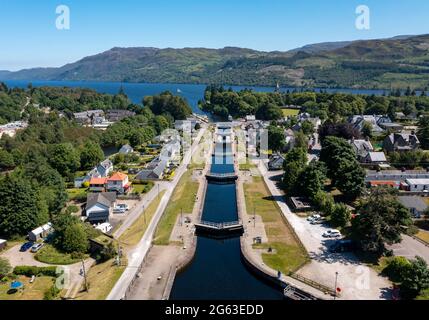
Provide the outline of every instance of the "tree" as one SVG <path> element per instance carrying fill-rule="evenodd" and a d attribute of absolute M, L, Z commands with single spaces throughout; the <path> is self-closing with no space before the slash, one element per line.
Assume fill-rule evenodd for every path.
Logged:
<path fill-rule="evenodd" d="M 276 151 L 280 151 L 284 149 L 286 143 L 285 139 L 285 135 L 283 129 L 275 126 L 269 126 L 268 129 L 268 145 L 271 150 Z"/>
<path fill-rule="evenodd" d="M 96 143 L 90 140 L 88 140 L 81 149 L 80 152 L 80 160 L 81 168 L 84 169 L 90 169 L 96 166 L 99 162 L 103 160 L 104 156 L 104 153 L 100 146 Z"/>
<path fill-rule="evenodd" d="M 371 138 L 372 137 L 372 133 L 373 129 L 372 124 L 368 122 L 364 122 L 362 129 L 362 135 L 365 137 Z"/>
<path fill-rule="evenodd" d="M 321 141 L 323 141 L 325 137 L 332 136 L 349 140 L 353 138 L 358 138 L 360 137 L 360 133 L 358 129 L 354 128 L 350 123 L 334 123 L 330 121 L 326 121 L 321 127 L 319 130 L 319 133 Z"/>
<path fill-rule="evenodd" d="M 0 171 L 4 170 L 8 170 L 14 168 L 15 166 L 14 158 L 13 155 L 5 150 L 1 150 L 0 148 Z"/>
<path fill-rule="evenodd" d="M 80 166 L 80 158 L 78 153 L 71 143 L 63 143 L 57 144 L 52 146 L 49 151 L 49 162 L 53 168 L 57 169 L 58 172 L 63 176 L 68 176 L 74 173 Z"/>
<path fill-rule="evenodd" d="M 333 176 L 335 180 L 335 185 L 343 194 L 346 198 L 353 200 L 361 194 L 364 188 L 365 184 L 365 172 L 358 162 L 354 158 L 353 160 L 345 159 L 341 159 L 335 158 L 334 161 L 338 161 L 339 165 L 337 170 Z"/>
<path fill-rule="evenodd" d="M 256 118 L 260 120 L 278 120 L 282 118 L 283 116 L 282 110 L 277 106 L 271 103 L 266 103 L 261 106 L 256 112 Z"/>
<path fill-rule="evenodd" d="M 11 175 L 8 175 L 0 179 L 0 197 L 1 201 L 0 210 L 0 235 L 7 237 L 10 237 L 16 235 L 25 235 L 31 230 L 48 221 L 47 210 L 42 210 L 39 206 L 39 197 L 36 191 L 31 186 L 29 182 L 20 178 L 17 178 Z"/>
<path fill-rule="evenodd" d="M 308 136 L 309 135 L 313 134 L 315 129 L 313 123 L 310 121 L 306 120 L 301 123 L 301 129 L 304 134 Z"/>
<path fill-rule="evenodd" d="M 426 117 L 422 117 L 419 121 L 417 135 L 420 141 L 422 149 L 429 149 L 429 116 L 424 116 Z"/>
<path fill-rule="evenodd" d="M 357 207 L 357 215 L 352 221 L 352 234 L 355 239 L 360 242 L 362 249 L 365 251 L 381 254 L 385 251 L 385 244 L 393 244 L 401 241 L 401 233 L 405 227 L 411 224 L 411 218 L 409 210 L 404 207 L 398 200 L 394 191 L 386 187 L 378 187 L 371 189 L 370 195 L 364 198 L 360 199 L 360 203 Z"/>
<path fill-rule="evenodd" d="M 331 222 L 334 226 L 339 227 L 345 227 L 350 222 L 351 216 L 350 212 L 346 205 L 342 203 L 338 203 L 333 206 L 331 213 Z"/>
<path fill-rule="evenodd" d="M 8 260 L 5 258 L 0 257 L 0 280 L 5 276 L 11 271 L 11 266 Z"/>
<path fill-rule="evenodd" d="M 322 163 L 312 163 L 304 168 L 300 174 L 297 182 L 299 189 L 300 194 L 304 195 L 313 200 L 319 191 L 323 190 L 324 184 L 326 180 L 326 171 Z"/>
<path fill-rule="evenodd" d="M 426 262 L 422 257 L 416 256 L 411 262 L 408 268 L 406 268 L 403 277 L 400 288 L 401 292 L 401 296 L 406 299 L 413 299 L 423 290 L 429 289 L 429 271 L 428 266 Z"/>
<path fill-rule="evenodd" d="M 401 256 L 394 256 L 389 262 L 388 260 L 388 265 L 384 268 L 382 273 L 388 276 L 391 281 L 396 282 L 402 282 L 402 281 L 405 277 L 406 272 L 407 272 L 411 265 L 410 261 L 406 258 Z"/>
<path fill-rule="evenodd" d="M 185 99 L 179 96 L 173 96 L 171 92 L 166 91 L 158 95 L 152 96 L 148 96 L 144 98 L 143 103 L 146 106 L 156 115 L 161 115 L 165 113 L 169 113 L 176 120 L 185 120 L 187 116 L 192 115 L 192 110 L 191 108 Z"/>
<path fill-rule="evenodd" d="M 285 159 L 283 165 L 284 171 L 283 180 L 282 178 L 284 188 L 287 192 L 293 194 L 296 190 L 297 182 L 302 171 L 305 169 L 307 161 L 307 154 L 305 149 L 301 148 L 294 148 L 285 155 Z"/>
<path fill-rule="evenodd" d="M 84 228 L 81 223 L 75 223 L 66 227 L 64 233 L 64 241 L 62 245 L 63 250 L 68 253 L 85 253 L 87 250 L 89 245 L 87 236 Z"/>

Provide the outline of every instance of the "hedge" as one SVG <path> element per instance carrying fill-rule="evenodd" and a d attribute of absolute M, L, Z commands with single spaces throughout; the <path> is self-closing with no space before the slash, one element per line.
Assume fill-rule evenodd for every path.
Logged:
<path fill-rule="evenodd" d="M 14 274 L 19 275 L 24 275 L 28 277 L 30 277 L 34 275 L 37 276 L 42 275 L 46 276 L 57 277 L 57 267 L 53 266 L 47 267 L 25 266 L 16 266 L 13 271 Z"/>

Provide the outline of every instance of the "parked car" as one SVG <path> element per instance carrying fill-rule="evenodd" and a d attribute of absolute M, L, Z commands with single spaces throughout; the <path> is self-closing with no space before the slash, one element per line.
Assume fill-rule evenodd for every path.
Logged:
<path fill-rule="evenodd" d="M 34 244 L 33 242 L 27 242 L 23 244 L 20 249 L 20 252 L 25 252 L 31 248 Z"/>
<path fill-rule="evenodd" d="M 333 253 L 345 252 L 349 252 L 354 251 L 357 249 L 357 245 L 355 241 L 351 240 L 339 240 L 329 248 L 329 251 Z"/>
<path fill-rule="evenodd" d="M 104 233 L 106 233 L 110 232 L 113 228 L 111 224 L 109 223 L 103 223 L 98 225 L 97 226 L 96 224 L 95 229 L 99 230 Z"/>
<path fill-rule="evenodd" d="M 118 204 L 114 207 L 113 212 L 116 213 L 124 213 L 129 210 L 129 206 L 126 204 Z"/>
<path fill-rule="evenodd" d="M 322 217 L 318 218 L 320 219 L 314 219 L 309 223 L 313 225 L 322 224 L 326 221 L 326 218 Z"/>
<path fill-rule="evenodd" d="M 341 232 L 338 230 L 332 229 L 334 230 L 328 230 L 325 232 L 324 232 L 322 236 L 326 238 L 337 238 L 341 237 Z"/>
<path fill-rule="evenodd" d="M 44 245 L 44 243 L 38 243 L 34 244 L 31 248 L 31 252 L 34 253 L 38 252 Z"/>
<path fill-rule="evenodd" d="M 128 204 L 117 204 L 116 207 L 125 209 L 127 212 L 129 209 L 129 208 Z"/>
<path fill-rule="evenodd" d="M 322 217 L 318 214 L 315 214 L 307 218 L 307 221 L 311 222 L 315 220 L 319 219 Z"/>

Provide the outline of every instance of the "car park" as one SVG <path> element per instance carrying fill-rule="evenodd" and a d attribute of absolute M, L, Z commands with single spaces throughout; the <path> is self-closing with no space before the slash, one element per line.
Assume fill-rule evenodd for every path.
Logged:
<path fill-rule="evenodd" d="M 355 241 L 351 240 L 340 240 L 336 242 L 329 248 L 329 251 L 332 253 L 349 252 L 354 251 L 357 249 L 357 245 Z"/>
<path fill-rule="evenodd" d="M 34 253 L 38 252 L 44 245 L 44 243 L 38 243 L 34 244 L 31 248 L 31 252 Z"/>

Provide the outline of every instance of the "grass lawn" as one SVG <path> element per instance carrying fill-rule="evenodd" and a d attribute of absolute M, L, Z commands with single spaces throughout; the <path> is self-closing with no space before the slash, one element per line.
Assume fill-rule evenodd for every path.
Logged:
<path fill-rule="evenodd" d="M 252 163 L 247 160 L 246 163 L 240 163 L 239 166 L 239 170 L 242 171 L 250 171 L 250 169 L 258 167 L 253 163 Z"/>
<path fill-rule="evenodd" d="M 109 294 L 115 284 L 118 280 L 122 274 L 126 267 L 124 266 L 116 266 L 113 259 L 97 264 L 91 267 L 88 272 L 87 279 L 88 279 L 89 291 L 87 292 L 79 292 L 76 296 L 76 300 L 105 300 Z"/>
<path fill-rule="evenodd" d="M 35 259 L 41 262 L 49 264 L 60 265 L 67 265 L 76 263 L 82 260 L 79 259 L 73 258 L 72 258 L 71 254 L 64 253 L 60 252 L 54 247 L 51 245 L 47 244 L 38 252 L 35 255 Z"/>
<path fill-rule="evenodd" d="M 69 188 L 71 189 L 67 189 L 68 197 L 70 201 L 75 200 L 77 200 L 85 198 L 87 193 L 85 188 Z"/>
<path fill-rule="evenodd" d="M 281 109 L 283 114 L 283 116 L 287 117 L 288 116 L 297 116 L 299 114 L 300 110 L 296 109 L 292 109 L 286 108 L 285 109 Z"/>
<path fill-rule="evenodd" d="M 24 289 L 11 294 L 7 294 L 10 288 L 10 281 L 4 283 L 0 281 L 0 300 L 43 300 L 45 292 L 52 286 L 55 279 L 54 277 L 50 277 L 44 276 L 36 277 L 34 282 L 30 284 L 30 278 L 23 276 L 19 276 L 16 280 L 21 282 L 25 285 Z"/>
<path fill-rule="evenodd" d="M 257 215 L 260 215 L 265 225 L 265 230 L 268 238 L 268 242 L 254 247 L 259 248 L 266 248 L 270 247 L 276 250 L 274 254 L 262 253 L 263 262 L 274 270 L 279 270 L 284 274 L 288 274 L 296 270 L 308 260 L 307 254 L 293 235 L 293 231 L 285 221 L 280 210 L 275 202 L 261 177 L 253 177 L 253 183 L 244 183 L 244 189 L 246 201 L 246 207 L 248 212 L 253 212 L 254 208 Z"/>
<path fill-rule="evenodd" d="M 155 235 L 154 242 L 157 245 L 168 245 L 170 236 L 174 226 L 181 211 L 182 208 L 185 213 L 192 212 L 194 206 L 195 200 L 199 185 L 199 183 L 192 180 L 192 170 L 188 170 L 183 175 L 181 179 L 178 183 L 175 189 L 157 228 Z"/>
<path fill-rule="evenodd" d="M 140 194 L 145 193 L 147 193 L 153 188 L 154 184 L 153 182 L 147 182 L 149 183 L 141 184 L 133 184 L 132 187 L 132 192 Z"/>
<path fill-rule="evenodd" d="M 143 215 L 142 213 L 135 222 L 121 235 L 119 239 L 121 243 L 125 244 L 127 246 L 136 246 L 143 236 L 147 228 L 147 227 L 156 211 L 160 203 L 160 201 L 165 192 L 165 190 L 160 193 L 160 196 L 155 198 L 150 204 L 145 211 Z"/>
<path fill-rule="evenodd" d="M 415 236 L 423 241 L 426 241 L 424 242 L 429 243 L 429 232 L 425 231 L 419 231 Z"/>

